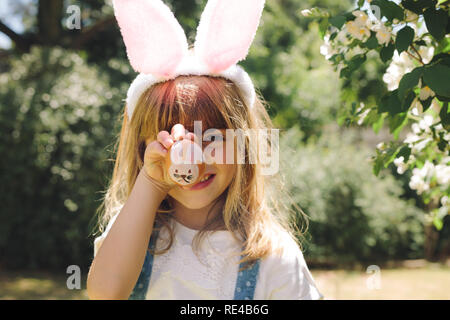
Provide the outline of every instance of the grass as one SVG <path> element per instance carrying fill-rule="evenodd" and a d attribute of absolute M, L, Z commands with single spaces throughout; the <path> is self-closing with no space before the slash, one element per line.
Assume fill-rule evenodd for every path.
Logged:
<path fill-rule="evenodd" d="M 446 300 L 450 299 L 450 267 L 445 265 L 430 264 L 425 267 L 415 268 L 381 269 L 378 275 L 364 272 L 340 270 L 311 270 L 317 286 L 326 299 L 334 299 L 338 300 L 347 299 L 358 299 L 363 300 L 367 299 L 376 300 L 382 299 L 386 300 L 399 299 L 405 300 L 420 299 L 433 299 Z"/>
<path fill-rule="evenodd" d="M 418 267 L 408 267 L 385 269 L 381 269 L 379 275 L 379 290 L 369 284 L 378 284 L 368 279 L 375 279 L 373 273 L 367 273 L 363 271 L 335 270 L 311 270 L 317 286 L 326 299 L 438 299 L 450 299 L 450 265 L 427 263 Z M 67 279 L 66 275 L 57 275 L 45 273 L 23 273 L 1 272 L 0 277 L 0 299 L 50 299 L 54 300 L 65 299 L 88 299 L 85 288 L 86 280 L 81 281 L 82 290 L 68 290 L 66 283 Z"/>
<path fill-rule="evenodd" d="M 34 272 L 30 273 L 22 274 L 10 272 L 7 273 L 3 272 L 0 275 L 0 300 L 9 300 L 13 299 L 30 300 L 73 300 L 88 299 L 85 288 L 86 282 L 84 278 L 81 283 L 82 290 L 75 289 L 71 290 L 68 289 L 66 284 L 67 278 L 65 275 L 57 275 L 39 272 L 39 273 Z"/>

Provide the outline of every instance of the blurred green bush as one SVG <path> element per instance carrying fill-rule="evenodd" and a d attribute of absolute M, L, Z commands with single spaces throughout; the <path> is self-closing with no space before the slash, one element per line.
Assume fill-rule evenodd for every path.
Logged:
<path fill-rule="evenodd" d="M 0 168 L 2 179 L 0 186 L 0 201 L 2 205 L 0 217 L 0 267 L 26 269 L 42 268 L 64 270 L 70 263 L 86 267 L 91 260 L 92 252 L 90 233 L 96 222 L 94 216 L 112 167 L 108 161 L 115 137 L 118 133 L 117 117 L 123 108 L 122 100 L 126 92 L 126 86 L 112 86 L 108 77 L 95 66 L 89 66 L 79 54 L 56 47 L 51 49 L 34 47 L 30 53 L 11 57 L 8 72 L 0 73 Z M 122 65 L 117 61 L 110 61 L 111 68 L 126 75 L 130 72 L 129 66 Z"/>
<path fill-rule="evenodd" d="M 390 259 L 423 258 L 424 232 L 423 222 L 424 212 L 416 207 L 413 198 L 407 201 L 400 199 L 403 193 L 402 185 L 386 170 L 379 179 L 373 175 L 368 159 L 372 150 L 356 142 L 357 131 L 345 130 L 340 133 L 336 131 L 326 132 L 317 140 L 310 139 L 308 143 L 302 143 L 303 134 L 296 126 L 283 133 L 280 142 L 281 157 L 280 170 L 286 182 L 286 187 L 295 203 L 309 216 L 309 227 L 305 245 L 305 257 L 313 263 L 336 265 L 383 261 Z"/>

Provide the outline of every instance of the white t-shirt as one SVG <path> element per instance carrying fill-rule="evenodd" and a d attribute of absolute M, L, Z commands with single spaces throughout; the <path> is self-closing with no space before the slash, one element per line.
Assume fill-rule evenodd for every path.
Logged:
<path fill-rule="evenodd" d="M 198 230 L 191 229 L 172 219 L 173 223 L 175 238 L 170 250 L 162 255 L 154 255 L 152 272 L 146 298 L 152 300 L 204 300 L 208 299 L 233 300 L 239 264 L 241 244 L 235 240 L 229 231 L 223 230 L 216 231 L 204 238 L 199 249 L 198 257 L 194 252 L 191 243 Z M 298 246 L 291 238 L 287 237 L 285 243 L 283 254 L 271 255 L 261 260 L 254 295 L 254 300 L 272 300 L 323 299 L 323 295 L 317 290 L 312 276 L 307 266 L 302 253 Z M 116 215 L 110 222 L 102 235 L 94 240 L 94 256 L 98 250 L 117 216 Z M 168 237 L 168 232 L 164 227 L 158 236 L 157 249 L 164 248 Z"/>

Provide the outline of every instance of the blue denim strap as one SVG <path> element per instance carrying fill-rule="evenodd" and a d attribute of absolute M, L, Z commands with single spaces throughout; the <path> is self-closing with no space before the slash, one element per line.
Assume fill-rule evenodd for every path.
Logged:
<path fill-rule="evenodd" d="M 238 274 L 236 283 L 234 296 L 234 300 L 253 300 L 259 270 L 260 262 L 259 258 L 252 266 L 248 268 L 238 272 Z M 239 266 L 239 271 L 247 263 L 243 261 Z M 243 258 L 243 256 L 240 257 Z"/>
<path fill-rule="evenodd" d="M 148 249 L 147 251 L 143 266 L 140 274 L 135 286 L 128 300 L 145 300 L 146 295 L 151 275 L 153 264 L 153 255 Z M 154 229 L 150 238 L 149 245 L 149 249 L 154 250 L 156 242 L 158 235 L 158 230 Z"/>

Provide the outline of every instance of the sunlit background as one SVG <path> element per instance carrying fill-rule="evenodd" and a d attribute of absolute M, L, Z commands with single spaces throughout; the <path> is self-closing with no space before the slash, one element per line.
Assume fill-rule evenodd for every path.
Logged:
<path fill-rule="evenodd" d="M 97 209 L 112 171 L 113 145 L 120 126 L 118 119 L 129 84 L 136 75 L 129 65 L 123 43 L 109 1 L 93 0 L 66 1 L 58 0 L 1 0 L 0 5 L 0 159 L 0 299 L 86 299 L 86 277 L 92 258 Z M 246 60 L 240 63 L 248 72 L 270 106 L 269 112 L 276 127 L 281 129 L 281 172 L 295 201 L 311 219 L 304 243 L 303 253 L 319 289 L 327 299 L 450 299 L 450 229 L 447 215 L 440 231 L 425 218 L 430 209 L 409 186 L 411 172 L 399 174 L 393 162 L 375 177 L 370 159 L 379 143 L 391 138 L 389 128 L 384 127 L 376 134 L 370 127 L 337 125 L 340 108 L 345 108 L 353 98 L 372 104 L 387 88 L 383 78 L 387 66 L 369 55 L 367 62 L 355 72 L 351 81 L 343 81 L 324 56 L 318 21 L 300 14 L 301 10 L 313 7 L 325 8 L 331 13 L 350 11 L 356 3 L 349 0 L 267 0 L 260 27 Z M 192 44 L 197 25 L 206 0 L 163 0 L 171 7 Z M 71 265 L 80 266 L 82 280 L 80 289 L 69 290 L 67 268 Z M 67 22 L 71 15 L 66 9 L 71 5 L 79 6 L 81 29 L 70 29 Z M 405 128 L 399 137 L 404 138 L 410 129 Z"/>

